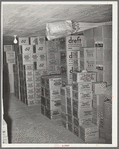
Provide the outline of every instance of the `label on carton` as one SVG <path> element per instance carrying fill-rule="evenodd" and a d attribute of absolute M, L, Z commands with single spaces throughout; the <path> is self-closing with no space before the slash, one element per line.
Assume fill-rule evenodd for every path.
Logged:
<path fill-rule="evenodd" d="M 19 37 L 18 41 L 19 39 L 19 45 L 29 45 L 29 38 L 27 37 Z"/>
<path fill-rule="evenodd" d="M 37 64 L 37 69 L 46 69 L 46 61 L 38 61 Z"/>
<path fill-rule="evenodd" d="M 33 64 L 27 64 L 26 66 L 25 64 L 25 69 L 28 70 L 33 70 Z"/>
<path fill-rule="evenodd" d="M 36 45 L 36 53 L 46 53 L 45 44 L 38 44 L 40 45 Z"/>
<path fill-rule="evenodd" d="M 32 61 L 31 54 L 23 54 L 23 65 L 28 64 L 32 64 L 33 62 Z"/>
<path fill-rule="evenodd" d="M 74 91 L 75 90 L 80 92 L 85 91 L 92 91 L 92 83 L 87 83 L 83 82 L 85 83 L 73 83 L 72 87 Z"/>
<path fill-rule="evenodd" d="M 33 46 L 31 45 L 22 45 L 21 49 L 22 47 L 22 53 L 24 54 L 28 53 L 26 54 L 30 53 L 33 53 Z"/>
<path fill-rule="evenodd" d="M 33 79 L 34 81 L 33 76 L 26 76 L 26 81 L 29 82 L 33 81 Z"/>
<path fill-rule="evenodd" d="M 46 61 L 46 54 L 40 54 L 39 56 L 39 60 L 42 61 Z"/>
<path fill-rule="evenodd" d="M 25 83 L 27 84 L 27 88 L 33 88 L 34 86 L 34 82 L 32 81 L 33 82 L 29 82 Z"/>
<path fill-rule="evenodd" d="M 59 60 L 51 59 L 52 60 L 48 60 L 48 64 L 49 66 L 52 65 L 58 65 L 59 64 Z"/>
<path fill-rule="evenodd" d="M 72 36 L 70 36 L 66 37 L 66 50 L 79 50 L 81 46 L 81 40 L 80 36 L 76 35 Z"/>
<path fill-rule="evenodd" d="M 38 44 L 45 44 L 45 36 L 39 36 L 38 38 L 39 40 L 38 39 Z"/>
<path fill-rule="evenodd" d="M 35 45 L 38 44 L 38 37 L 30 37 L 30 43 L 31 45 Z"/>
<path fill-rule="evenodd" d="M 33 53 L 32 56 L 32 60 L 33 62 L 37 62 L 39 58 L 38 55 L 39 54 Z"/>
<path fill-rule="evenodd" d="M 73 81 L 76 82 L 96 82 L 96 73 L 91 72 L 93 73 L 78 73 L 74 72 L 73 75 Z"/>
<path fill-rule="evenodd" d="M 33 71 L 31 70 L 26 70 L 26 76 L 33 76 Z"/>

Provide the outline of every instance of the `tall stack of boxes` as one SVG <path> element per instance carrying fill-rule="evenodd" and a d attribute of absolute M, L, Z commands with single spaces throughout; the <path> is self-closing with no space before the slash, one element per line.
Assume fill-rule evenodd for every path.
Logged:
<path fill-rule="evenodd" d="M 68 126 L 68 122 L 67 109 L 67 102 L 66 91 L 66 87 L 61 87 L 60 91 L 61 99 L 61 118 L 62 124 L 67 130 Z"/>
<path fill-rule="evenodd" d="M 93 97 L 92 95 L 93 99 L 92 97 L 93 101 L 93 105 L 92 118 L 92 122 L 97 125 L 97 126 L 102 127 L 103 123 L 103 105 L 105 97 L 104 95 L 107 84 L 106 82 L 93 82 L 92 87 Z"/>
<path fill-rule="evenodd" d="M 70 36 L 66 37 L 66 52 L 61 51 L 60 54 L 61 63 L 60 61 L 61 67 L 62 84 L 64 86 L 66 86 L 66 84 L 72 84 L 72 72 L 75 71 L 79 71 L 84 69 L 84 54 L 82 46 L 82 43 L 81 36 L 75 35 Z"/>
<path fill-rule="evenodd" d="M 84 37 L 86 42 L 86 46 L 84 50 L 88 57 L 86 58 L 85 56 L 84 64 L 84 68 L 90 71 L 96 71 L 97 73 L 97 81 L 102 82 L 107 82 L 107 86 L 108 85 L 112 84 L 112 50 L 112 26 L 110 25 L 103 25 L 105 26 L 100 26 L 95 28 L 89 29 L 84 31 Z"/>
<path fill-rule="evenodd" d="M 4 60 L 3 58 L 4 65 L 6 65 L 8 70 L 9 78 L 10 92 L 10 93 L 14 93 L 14 77 L 13 66 L 15 63 L 15 56 L 14 45 L 4 45 L 4 51 L 3 56 L 4 54 Z"/>
<path fill-rule="evenodd" d="M 49 75 L 52 74 L 60 74 L 60 64 L 59 49 L 59 41 L 57 38 L 56 40 L 48 41 L 46 42 L 47 52 L 47 70 Z"/>
<path fill-rule="evenodd" d="M 92 82 L 95 82 L 96 80 L 96 73 L 94 72 L 73 72 L 73 83 L 72 87 L 73 93 L 73 113 L 74 119 L 73 117 L 74 125 L 74 133 L 76 129 L 77 131 L 77 136 L 79 136 L 79 126 L 89 122 L 92 120 Z"/>
<path fill-rule="evenodd" d="M 45 76 L 41 77 L 41 113 L 46 116 L 50 119 L 56 119 L 60 118 L 61 114 L 61 99 L 60 94 L 61 80 L 61 76 L 59 75 L 48 75 L 50 76 Z"/>
<path fill-rule="evenodd" d="M 67 105 L 67 112 L 68 126 L 68 130 L 72 132 L 73 130 L 73 106 L 72 93 L 72 85 L 66 85 L 66 91 Z"/>
<path fill-rule="evenodd" d="M 19 40 L 19 46 L 15 48 L 16 59 L 16 63 L 14 71 L 16 78 L 15 77 L 16 82 L 15 86 L 18 86 L 18 91 L 15 91 L 18 93 L 19 91 L 19 99 L 20 100 L 26 104 L 30 106 L 39 104 L 41 101 L 41 76 L 43 75 L 47 75 L 46 64 L 46 56 L 45 41 L 45 37 L 41 37 L 31 37 L 30 38 L 26 37 L 20 37 Z M 19 77 L 19 81 L 17 84 L 18 76 Z M 30 40 L 30 45 L 29 42 L 29 38 Z M 18 71 L 17 69 L 18 66 Z"/>

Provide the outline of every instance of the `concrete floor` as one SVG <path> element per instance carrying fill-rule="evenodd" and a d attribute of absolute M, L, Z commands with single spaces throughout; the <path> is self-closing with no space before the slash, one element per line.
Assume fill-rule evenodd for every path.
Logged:
<path fill-rule="evenodd" d="M 60 120 L 51 120 L 41 114 L 40 109 L 40 105 L 29 107 L 20 101 L 12 94 L 10 95 L 9 106 L 9 117 L 10 117 L 12 122 L 11 129 L 11 143 L 15 144 L 18 143 L 68 143 L 72 144 L 73 143 L 84 143 L 84 141 L 78 137 L 68 130 L 63 127 Z M 91 142 L 94 143 L 104 143 L 104 142 L 100 140 L 97 142 Z"/>

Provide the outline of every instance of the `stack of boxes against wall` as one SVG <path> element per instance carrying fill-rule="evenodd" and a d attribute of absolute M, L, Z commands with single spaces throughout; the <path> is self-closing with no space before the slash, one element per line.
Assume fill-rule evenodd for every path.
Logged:
<path fill-rule="evenodd" d="M 61 118 L 63 126 L 71 131 L 78 136 L 79 136 L 79 132 L 80 132 L 80 136 L 83 140 L 88 141 L 94 140 L 99 138 L 99 130 L 103 125 L 103 115 L 104 105 L 103 107 L 104 99 L 104 91 L 107 85 L 109 85 L 112 83 L 111 80 L 112 75 L 111 74 L 111 54 L 112 49 L 111 40 L 111 26 L 102 26 L 84 31 L 84 37 L 81 38 L 85 40 L 79 44 L 81 45 L 77 46 L 78 44 L 76 44 L 76 40 L 74 40 L 74 46 L 72 43 L 71 48 L 69 43 L 73 41 L 71 36 L 66 38 L 66 51 L 60 51 L 61 69 L 62 82 L 61 95 L 61 99 L 62 103 L 61 108 Z M 79 76 L 80 75 L 84 75 L 85 81 L 83 82 L 76 82 L 75 76 L 73 82 L 72 79 L 72 73 L 73 71 L 73 76 L 78 75 L 75 71 L 80 70 L 84 70 L 82 69 L 87 69 L 89 73 L 79 73 Z M 67 86 L 69 89 L 69 86 L 73 96 L 72 97 L 71 95 L 69 99 L 69 93 L 65 93 L 68 91 L 66 83 L 67 84 L 71 84 Z M 77 70 L 74 64 L 78 64 L 76 63 L 75 63 L 77 59 L 79 59 Z M 73 37 L 76 39 L 80 39 L 81 35 L 77 38 L 78 36 Z M 87 128 L 88 129 L 92 130 L 87 133 L 86 132 Z M 81 59 L 78 53 L 80 51 Z M 94 80 L 92 81 L 88 81 L 93 78 Z M 68 43 L 70 48 L 68 50 Z M 67 67 L 71 65 L 70 69 Z M 75 47 L 74 51 L 72 47 Z M 108 53 L 108 56 L 106 56 L 106 53 Z M 93 90 L 92 87 L 92 83 L 93 82 Z M 97 92 L 93 91 L 95 90 L 99 91 Z M 83 59 L 83 54 L 84 56 L 84 62 Z M 85 117 L 80 117 L 83 115 Z M 75 55 L 76 52 L 77 58 Z M 86 83 L 86 79 L 87 77 L 87 81 Z M 92 104 L 93 102 L 93 106 L 92 108 Z M 95 132 L 93 130 L 94 128 Z M 85 50 L 80 50 L 83 49 Z M 103 91 L 102 93 L 100 92 Z M 79 130 L 80 127 L 80 131 Z"/>
<path fill-rule="evenodd" d="M 4 58 L 3 56 L 4 60 L 3 61 L 4 65 L 8 66 L 6 67 L 8 71 L 9 77 L 10 91 L 10 93 L 14 93 L 14 79 L 13 66 L 15 63 L 15 55 L 14 46 L 12 45 L 4 45 L 4 54 L 3 52 Z"/>
<path fill-rule="evenodd" d="M 30 45 L 29 42 L 29 38 L 27 37 L 19 38 L 19 46 L 16 46 L 15 53 L 16 51 L 15 56 L 16 62 L 14 68 L 15 78 L 16 82 L 15 87 L 17 86 L 17 91 L 16 89 L 15 95 L 23 102 L 28 105 L 36 105 L 40 103 L 41 99 L 41 75 L 47 75 L 46 66 L 46 56 L 45 41 L 45 37 L 30 37 Z"/>
<path fill-rule="evenodd" d="M 50 119 L 59 119 L 60 117 L 61 99 L 60 94 L 61 80 L 61 76 L 56 74 L 57 75 L 50 75 L 41 77 L 41 86 L 42 84 L 41 91 L 41 113 L 46 116 Z"/>

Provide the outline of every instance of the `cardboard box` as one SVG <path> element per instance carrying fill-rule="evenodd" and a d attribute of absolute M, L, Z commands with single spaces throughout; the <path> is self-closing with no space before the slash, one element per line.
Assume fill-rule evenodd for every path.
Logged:
<path fill-rule="evenodd" d="M 53 75 L 49 76 L 46 76 L 45 80 L 45 84 L 46 88 L 53 89 L 51 90 L 56 89 L 61 87 L 61 76 L 59 75 Z"/>
<path fill-rule="evenodd" d="M 45 89 L 45 97 L 51 99 L 49 100 L 53 100 L 57 99 L 57 100 L 61 99 L 60 96 L 60 88 L 58 89 L 52 89 L 54 90 L 50 89 L 50 90 L 46 88 Z"/>
<path fill-rule="evenodd" d="M 30 37 L 30 45 L 38 45 L 38 39 L 39 41 L 38 37 Z"/>
<path fill-rule="evenodd" d="M 83 109 L 78 109 L 74 107 L 73 108 L 73 116 L 74 116 L 78 118 L 87 118 L 92 116 L 92 109 L 91 108 Z"/>
<path fill-rule="evenodd" d="M 14 46 L 12 45 L 4 45 L 4 52 L 9 52 L 14 51 Z"/>
<path fill-rule="evenodd" d="M 18 38 L 19 44 L 20 45 L 29 45 L 29 38 L 27 37 L 20 37 Z"/>
<path fill-rule="evenodd" d="M 29 54 L 24 54 L 22 55 L 23 59 L 23 65 L 29 64 L 33 64 L 32 60 L 32 56 L 30 52 Z"/>
<path fill-rule="evenodd" d="M 60 109 L 52 110 L 47 110 L 46 108 L 46 116 L 51 119 L 57 119 L 61 118 L 61 114 Z"/>
<path fill-rule="evenodd" d="M 26 54 L 31 53 L 32 55 L 33 51 L 33 45 L 23 45 L 19 46 L 20 55 L 21 54 Z"/>
<path fill-rule="evenodd" d="M 32 81 L 28 81 L 30 82 L 26 82 L 27 89 L 28 88 L 33 88 L 34 86 L 34 82 Z"/>
<path fill-rule="evenodd" d="M 74 35 L 66 37 L 66 50 L 80 50 L 81 46 L 82 48 L 81 39 L 79 35 Z"/>
<path fill-rule="evenodd" d="M 107 83 L 105 82 L 93 82 L 92 85 L 92 90 L 94 94 L 100 95 L 101 93 L 101 95 L 104 94 L 105 94 L 105 90 L 107 86 Z"/>
<path fill-rule="evenodd" d="M 80 131 L 79 127 L 78 127 L 74 125 L 73 129 L 73 133 L 77 136 L 79 137 L 80 135 Z"/>
<path fill-rule="evenodd" d="M 42 69 L 46 69 L 46 61 L 38 61 L 37 64 L 37 70 Z"/>
<path fill-rule="evenodd" d="M 92 119 L 92 123 L 93 123 L 99 127 L 99 128 L 103 127 L 103 118 L 98 117 L 94 117 L 93 115 Z"/>
<path fill-rule="evenodd" d="M 46 109 L 53 110 L 60 109 L 61 107 L 61 99 L 58 99 L 50 100 L 50 98 L 46 98 L 47 102 L 46 107 L 48 108 Z"/>
<path fill-rule="evenodd" d="M 96 72 L 73 72 L 73 82 L 78 82 L 76 83 L 81 82 L 96 82 Z"/>
<path fill-rule="evenodd" d="M 9 52 L 6 52 L 6 62 L 10 64 L 15 64 L 15 52 L 13 51 Z"/>
<path fill-rule="evenodd" d="M 93 106 L 92 111 L 92 116 L 95 117 L 103 118 L 103 107 L 97 106 L 97 108 L 94 108 Z"/>
<path fill-rule="evenodd" d="M 92 92 L 78 92 L 73 90 L 73 99 L 80 101 L 79 100 L 81 101 L 82 100 L 88 100 L 86 101 L 92 100 Z"/>
<path fill-rule="evenodd" d="M 80 137 L 86 142 L 90 141 L 94 141 L 95 139 L 98 140 L 99 138 L 99 130 L 98 126 L 94 125 L 96 124 L 91 123 L 87 125 L 85 124 L 81 126 L 80 127 Z"/>
<path fill-rule="evenodd" d="M 26 82 L 30 82 L 34 81 L 34 80 L 33 76 L 26 76 Z"/>
<path fill-rule="evenodd" d="M 79 101 L 78 101 L 74 99 L 73 100 L 73 107 L 75 107 L 79 109 L 86 108 L 92 108 L 92 100 L 90 101 L 85 100 Z"/>
<path fill-rule="evenodd" d="M 33 64 L 28 64 L 26 65 L 25 66 L 25 70 L 33 70 Z"/>
<path fill-rule="evenodd" d="M 28 99 L 27 101 L 27 105 L 30 106 L 34 106 L 35 104 L 35 100 L 33 99 Z"/>
<path fill-rule="evenodd" d="M 72 87 L 72 89 L 78 91 L 78 92 L 82 92 L 85 91 L 83 92 L 90 91 L 88 92 L 92 91 L 92 83 L 84 82 L 82 83 L 78 82 L 80 83 L 73 82 Z"/>
<path fill-rule="evenodd" d="M 35 105 L 41 105 L 41 99 L 37 98 L 35 98 Z"/>
<path fill-rule="evenodd" d="M 84 61 L 96 61 L 96 48 L 84 48 Z"/>
<path fill-rule="evenodd" d="M 27 88 L 27 93 L 29 94 L 30 93 L 34 93 L 34 87 L 30 88 Z"/>
<path fill-rule="evenodd" d="M 90 61 L 92 60 L 87 61 L 87 59 L 84 63 L 84 69 L 90 71 L 96 71 L 96 61 Z"/>
<path fill-rule="evenodd" d="M 39 45 L 35 45 L 36 52 L 37 54 L 40 53 L 40 54 L 43 53 L 45 54 L 46 53 L 46 49 L 45 44 L 37 44 Z"/>

